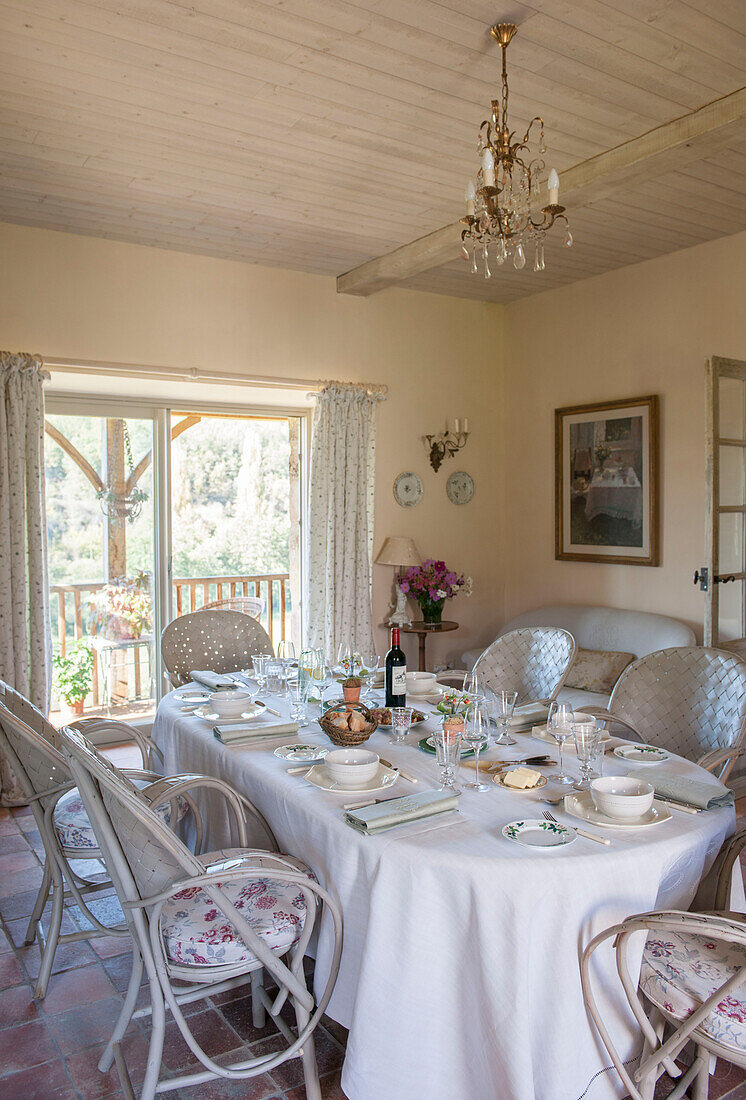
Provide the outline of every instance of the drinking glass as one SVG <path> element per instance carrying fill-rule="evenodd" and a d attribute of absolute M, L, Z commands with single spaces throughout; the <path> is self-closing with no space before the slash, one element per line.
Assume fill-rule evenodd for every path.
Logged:
<path fill-rule="evenodd" d="M 405 739 L 409 731 L 411 724 L 413 709 L 409 707 L 391 707 L 393 740 L 398 743 Z"/>
<path fill-rule="evenodd" d="M 334 677 L 332 665 L 324 661 L 322 655 L 315 665 L 311 673 L 313 684 L 318 687 L 320 696 L 319 701 L 322 714 L 325 708 L 324 698 L 327 688 L 334 683 Z"/>
<path fill-rule="evenodd" d="M 574 716 L 573 708 L 568 704 L 555 702 L 550 704 L 547 722 L 547 729 L 557 742 L 559 747 L 559 771 L 549 776 L 555 782 L 561 784 L 570 784 L 574 782 L 573 778 L 565 773 L 563 769 L 563 750 L 564 742 L 573 734 Z"/>
<path fill-rule="evenodd" d="M 289 686 L 291 701 L 291 719 L 296 722 L 299 727 L 308 725 L 308 718 L 306 709 L 311 680 L 310 679 L 299 675 L 296 679 L 289 681 Z"/>
<path fill-rule="evenodd" d="M 366 651 L 361 654 L 361 660 L 362 664 L 361 671 L 361 675 L 365 683 L 365 694 L 369 694 L 374 689 L 376 674 L 380 664 L 380 657 L 373 651 Z"/>
<path fill-rule="evenodd" d="M 485 723 L 483 712 L 481 706 L 475 705 L 469 709 L 465 718 L 462 739 L 473 748 L 475 755 L 475 782 L 463 784 L 467 789 L 482 792 L 490 790 L 489 784 L 481 782 L 479 768 L 479 755 L 486 742 Z"/>
<path fill-rule="evenodd" d="M 266 690 L 271 693 L 278 694 L 283 692 L 285 668 L 283 662 L 275 659 L 270 659 L 266 661 L 264 668 L 264 675 L 266 683 Z"/>
<path fill-rule="evenodd" d="M 494 713 L 495 719 L 501 732 L 494 744 L 498 746 L 511 746 L 516 744 L 515 740 L 508 735 L 508 726 L 513 715 L 518 693 L 513 691 L 500 690 L 494 693 Z"/>
<path fill-rule="evenodd" d="M 463 727 L 463 722 L 454 722 L 453 719 L 444 718 L 442 724 L 436 728 L 434 735 L 437 762 L 441 770 L 441 784 L 440 789 L 446 789 L 456 793 L 460 793 L 460 789 L 455 780 L 457 764 L 459 757 Z"/>
<path fill-rule="evenodd" d="M 592 774 L 592 767 L 601 734 L 601 729 L 595 719 L 573 723 L 573 734 L 580 767 L 581 777 L 574 785 L 576 790 L 588 790 Z"/>
<path fill-rule="evenodd" d="M 265 686 L 265 668 L 266 662 L 272 659 L 272 654 L 254 654 L 251 659 L 255 679 L 260 688 Z"/>
<path fill-rule="evenodd" d="M 342 641 L 338 647 L 337 660 L 337 664 L 342 670 L 345 676 L 353 675 L 353 659 L 352 648 L 348 641 Z"/>
<path fill-rule="evenodd" d="M 294 643 L 290 640 L 282 640 L 278 643 L 277 650 L 277 659 L 282 663 L 284 670 L 285 689 L 287 692 L 287 686 L 290 676 L 291 669 L 295 663 L 295 650 Z"/>

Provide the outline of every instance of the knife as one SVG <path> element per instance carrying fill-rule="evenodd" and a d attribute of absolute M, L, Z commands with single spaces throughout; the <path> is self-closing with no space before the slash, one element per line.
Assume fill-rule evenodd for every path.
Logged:
<path fill-rule="evenodd" d="M 404 771 L 398 766 L 383 758 L 379 757 L 379 762 L 386 767 L 398 772 L 401 777 L 412 783 L 417 783 L 419 779 Z"/>

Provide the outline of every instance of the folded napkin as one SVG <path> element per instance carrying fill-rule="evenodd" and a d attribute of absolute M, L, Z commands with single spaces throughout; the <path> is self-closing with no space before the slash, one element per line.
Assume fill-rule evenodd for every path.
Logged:
<path fill-rule="evenodd" d="M 406 822 L 423 819 L 455 809 L 458 803 L 458 796 L 439 790 L 432 790 L 392 799 L 354 811 L 348 811 L 344 816 L 346 823 L 358 831 L 366 835 L 373 835 Z"/>
<path fill-rule="evenodd" d="M 236 685 L 232 677 L 225 676 L 206 670 L 202 671 L 193 669 L 190 673 L 191 680 L 202 685 L 211 691 L 215 691 L 229 689 L 234 689 Z"/>
<path fill-rule="evenodd" d="M 676 801 L 704 810 L 732 805 L 734 801 L 734 793 L 714 777 L 710 781 L 698 780 L 664 772 L 657 768 L 635 768 L 634 778 L 650 783 L 654 786 L 656 795 Z"/>
<path fill-rule="evenodd" d="M 513 716 L 510 720 L 509 725 L 514 728 L 519 727 L 531 726 L 547 718 L 549 711 L 545 705 L 538 703 L 528 703 L 515 707 Z"/>
<path fill-rule="evenodd" d="M 283 722 L 279 723 L 258 725 L 254 724 L 217 725 L 213 727 L 213 735 L 224 744 L 228 744 L 239 741 L 246 744 L 275 739 L 284 736 L 297 734 L 298 730 L 297 722 Z"/>

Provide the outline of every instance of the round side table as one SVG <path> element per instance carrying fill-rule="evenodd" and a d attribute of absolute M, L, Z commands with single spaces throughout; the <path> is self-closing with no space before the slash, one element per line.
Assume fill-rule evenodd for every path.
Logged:
<path fill-rule="evenodd" d="M 439 623 L 432 624 L 426 623 L 422 620 L 416 620 L 409 626 L 401 626 L 402 632 L 417 634 L 419 638 L 419 671 L 426 671 L 426 646 L 427 636 L 455 630 L 459 628 L 459 624 L 454 621 L 443 620 Z"/>

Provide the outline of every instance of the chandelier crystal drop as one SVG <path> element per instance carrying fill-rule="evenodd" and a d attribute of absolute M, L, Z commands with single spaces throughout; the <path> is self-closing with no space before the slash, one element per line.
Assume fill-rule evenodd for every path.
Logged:
<path fill-rule="evenodd" d="M 507 48 L 516 31 L 516 25 L 501 22 L 491 28 L 491 33 L 502 49 L 502 98 L 492 101 L 491 117 L 480 126 L 477 149 L 480 162 L 476 185 L 471 179 L 466 186 L 466 216 L 461 219 L 465 227 L 462 233 L 462 257 L 471 263 L 471 273 L 477 273 L 481 266 L 485 278 L 492 278 L 490 260 L 500 267 L 510 258 L 515 269 L 520 270 L 526 266 L 528 253 L 532 254 L 534 272 L 545 270 L 544 238 L 557 220 L 566 224 L 565 247 L 571 247 L 573 241 L 564 207 L 559 204 L 559 176 L 554 168 L 546 176 L 544 122 L 540 116 L 533 117 L 521 141 L 516 139 L 508 121 L 509 91 L 506 62 Z M 549 200 L 542 206 L 545 197 Z"/>

